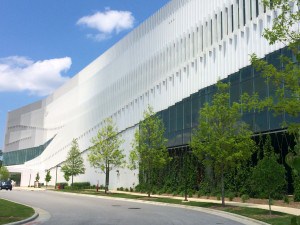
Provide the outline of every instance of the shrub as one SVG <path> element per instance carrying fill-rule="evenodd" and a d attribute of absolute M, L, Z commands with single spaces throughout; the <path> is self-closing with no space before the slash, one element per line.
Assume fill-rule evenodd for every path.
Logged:
<path fill-rule="evenodd" d="M 68 183 L 66 182 L 60 182 L 62 183 L 57 183 L 57 189 L 59 185 L 60 187 L 60 189 L 64 189 L 64 188 L 68 187 Z"/>
<path fill-rule="evenodd" d="M 291 218 L 291 225 L 300 225 L 300 217 L 299 216 L 295 216 Z"/>
<path fill-rule="evenodd" d="M 248 199 L 249 201 L 249 195 L 245 194 L 241 196 L 241 199 L 244 204 Z"/>
<path fill-rule="evenodd" d="M 120 186 L 119 191 L 124 191 L 124 189 L 125 188 L 121 187 Z"/>
<path fill-rule="evenodd" d="M 294 200 L 295 202 L 299 202 L 300 200 L 300 182 L 298 177 L 297 180 L 294 181 Z"/>
<path fill-rule="evenodd" d="M 141 190 L 141 185 L 139 183 L 137 186 L 136 184 L 135 190 L 138 192 L 142 191 Z"/>
<path fill-rule="evenodd" d="M 219 194 L 217 194 L 217 200 L 220 200 L 221 199 L 221 195 Z"/>
<path fill-rule="evenodd" d="M 203 194 L 200 190 L 197 192 L 197 197 L 200 198 Z"/>
<path fill-rule="evenodd" d="M 130 188 L 130 192 L 133 192 L 134 190 L 131 186 Z"/>
<path fill-rule="evenodd" d="M 233 200 L 235 196 L 233 193 L 229 193 L 228 195 L 229 201 L 233 201 Z"/>
<path fill-rule="evenodd" d="M 199 189 L 198 194 L 200 193 L 200 196 L 204 196 L 210 193 L 210 187 L 208 182 L 202 182 Z"/>
<path fill-rule="evenodd" d="M 167 188 L 165 186 L 161 188 L 160 191 L 162 194 L 166 193 Z"/>
<path fill-rule="evenodd" d="M 125 188 L 125 191 L 128 192 L 130 190 L 127 188 Z"/>
<path fill-rule="evenodd" d="M 166 191 L 167 194 L 169 194 L 173 193 L 172 189 L 170 188 L 169 187 Z"/>
<path fill-rule="evenodd" d="M 145 193 L 146 190 L 145 185 L 141 184 L 139 184 L 135 186 L 135 191 L 143 193 Z"/>
<path fill-rule="evenodd" d="M 290 203 L 289 199 L 287 195 L 284 195 L 283 198 L 284 203 L 289 204 Z"/>
<path fill-rule="evenodd" d="M 71 186 L 65 186 L 64 189 L 69 190 L 73 189 L 72 188 Z"/>
<path fill-rule="evenodd" d="M 158 195 L 162 195 L 164 193 L 161 188 L 158 192 Z"/>
<path fill-rule="evenodd" d="M 73 184 L 73 188 L 81 189 L 85 189 L 90 188 L 91 184 L 90 186 L 90 182 L 74 182 Z"/>
<path fill-rule="evenodd" d="M 193 197 L 194 192 L 192 191 L 194 190 L 189 190 L 188 193 L 189 198 Z"/>

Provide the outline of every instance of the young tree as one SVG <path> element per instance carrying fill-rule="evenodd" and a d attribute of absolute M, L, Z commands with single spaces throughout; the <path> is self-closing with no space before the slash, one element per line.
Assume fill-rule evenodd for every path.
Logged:
<path fill-rule="evenodd" d="M 49 181 L 50 183 L 50 181 L 52 177 L 50 174 L 50 170 L 48 170 L 45 177 L 46 185 L 46 189 Z"/>
<path fill-rule="evenodd" d="M 273 196 L 275 194 L 283 188 L 286 183 L 285 178 L 285 167 L 277 162 L 278 156 L 274 153 L 274 149 L 271 143 L 271 139 L 269 135 L 268 135 L 265 142 L 263 147 L 264 151 L 264 158 L 258 162 L 257 166 L 253 170 L 252 176 L 253 188 L 259 192 L 259 193 L 263 193 L 267 195 L 269 199 L 269 212 L 271 216 L 271 199 Z"/>
<path fill-rule="evenodd" d="M 264 60 L 259 59 L 254 53 L 251 57 L 251 61 L 257 71 L 260 71 L 262 75 L 267 81 L 275 86 L 276 90 L 276 96 L 272 96 L 268 97 L 267 106 L 272 109 L 278 114 L 286 113 L 293 117 L 298 117 L 300 112 L 300 70 L 299 63 L 295 63 L 300 60 L 300 35 L 298 27 L 300 20 L 300 11 L 295 8 L 300 6 L 299 0 L 263 0 L 264 6 L 275 11 L 277 15 L 272 22 L 272 27 L 265 30 L 263 35 L 269 43 L 271 45 L 279 42 L 282 43 L 290 49 L 294 56 L 281 56 L 280 61 L 281 65 L 276 65 L 270 64 Z M 290 133 L 299 133 L 300 123 L 291 123 L 289 124 L 283 124 L 284 127 L 288 126 Z"/>
<path fill-rule="evenodd" d="M 294 201 L 299 201 L 300 199 L 300 134 L 297 134 L 295 138 L 296 145 L 295 145 L 293 150 L 289 149 L 289 153 L 286 156 L 285 160 L 288 166 L 292 169 L 293 175 L 294 197 Z"/>
<path fill-rule="evenodd" d="M 90 148 L 90 152 L 88 156 L 88 159 L 92 167 L 99 169 L 106 174 L 105 185 L 105 193 L 107 193 L 109 184 L 109 177 L 110 171 L 114 169 L 123 166 L 125 163 L 125 159 L 124 161 L 125 156 L 123 153 L 123 149 L 121 149 L 121 146 L 124 141 L 119 133 L 116 126 L 111 118 L 107 118 L 104 122 L 104 126 L 98 131 L 97 136 L 93 137 L 91 141 L 94 145 Z"/>
<path fill-rule="evenodd" d="M 0 150 L 0 169 L 2 167 L 3 161 L 3 153 L 1 149 Z"/>
<path fill-rule="evenodd" d="M 71 148 L 69 152 L 66 160 L 61 168 L 61 170 L 66 176 L 66 174 L 70 177 L 71 175 L 71 180 L 72 184 L 71 184 L 73 187 L 73 177 L 78 175 L 80 174 L 84 174 L 85 172 L 84 161 L 80 153 L 79 147 L 77 141 L 77 139 L 73 139 L 71 146 Z"/>
<path fill-rule="evenodd" d="M 65 182 L 69 182 L 70 178 L 70 175 L 68 173 L 64 173 L 64 175 L 63 175 L 65 180 L 67 181 Z"/>
<path fill-rule="evenodd" d="M 40 178 L 39 171 L 36 175 L 35 180 L 37 182 L 39 182 Z"/>
<path fill-rule="evenodd" d="M 139 168 L 139 172 L 143 174 L 146 180 L 147 192 L 149 198 L 152 188 L 152 173 L 154 169 L 159 169 L 163 168 L 170 159 L 168 151 L 166 146 L 167 140 L 164 136 L 165 130 L 164 125 L 162 121 L 153 111 L 152 107 L 148 106 L 147 110 L 145 110 L 144 115 L 143 121 L 139 122 L 139 129 L 136 130 L 132 144 L 132 150 L 129 157 L 130 163 L 130 168 L 133 169 Z"/>
<path fill-rule="evenodd" d="M 278 114 L 282 114 L 285 113 L 295 118 L 299 118 L 300 108 L 300 69 L 299 65 L 300 55 L 300 33 L 298 28 L 300 20 L 300 13 L 299 9 L 300 3 L 298 0 L 263 0 L 263 4 L 268 8 L 274 11 L 277 16 L 272 20 L 272 27 L 265 30 L 263 35 L 269 43 L 271 45 L 279 42 L 285 45 L 294 55 L 282 56 L 280 59 L 281 65 L 272 65 L 263 60 L 260 60 L 255 54 L 251 56 L 251 61 L 257 71 L 260 71 L 263 77 L 265 77 L 267 81 L 275 86 L 276 92 L 276 101 L 273 95 L 266 100 L 266 99 L 262 102 L 268 102 L 267 106 L 272 109 Z M 300 141 L 299 137 L 300 131 L 300 122 L 291 122 L 285 121 L 283 124 L 284 127 L 288 127 L 289 132 L 294 135 L 296 144 L 294 149 L 289 149 L 290 151 L 286 158 L 286 162 L 293 170 L 295 172 L 298 185 L 299 185 L 299 178 L 297 175 L 300 171 Z"/>
<path fill-rule="evenodd" d="M 217 92 L 213 97 L 211 104 L 205 103 L 203 108 L 199 111 L 199 125 L 194 131 L 192 136 L 191 145 L 193 153 L 208 167 L 213 167 L 215 171 L 221 178 L 221 183 L 222 205 L 225 206 L 225 202 L 224 173 L 231 168 L 237 166 L 237 164 L 250 158 L 253 150 L 255 149 L 255 143 L 251 138 L 252 133 L 244 122 L 241 121 L 241 104 L 234 102 L 230 106 L 229 84 L 218 82 L 217 85 Z"/>
<path fill-rule="evenodd" d="M 0 169 L 0 180 L 7 180 L 9 177 L 10 176 L 9 173 L 8 169 L 4 166 L 3 165 Z"/>

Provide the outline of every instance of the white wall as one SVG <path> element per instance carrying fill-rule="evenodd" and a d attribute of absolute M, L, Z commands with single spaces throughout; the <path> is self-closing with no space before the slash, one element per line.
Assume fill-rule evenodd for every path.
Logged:
<path fill-rule="evenodd" d="M 69 82 L 60 88 L 42 102 L 42 108 L 38 111 L 43 118 L 39 125 L 45 128 L 36 143 L 45 142 L 56 135 L 54 139 L 39 157 L 26 163 L 23 168 L 37 168 L 41 171 L 52 168 L 61 163 L 65 159 L 73 138 L 77 138 L 82 152 L 90 146 L 90 140 L 102 125 L 102 121 L 108 117 L 112 117 L 126 141 L 123 146 L 127 155 L 130 150 L 130 143 L 133 137 L 133 129 L 142 118 L 143 112 L 148 104 L 154 107 L 155 112 L 165 109 L 202 88 L 206 87 L 250 64 L 248 55 L 254 52 L 260 57 L 282 47 L 279 43 L 270 47 L 261 35 L 264 28 L 269 27 L 273 17 L 273 12 L 264 13 L 261 4 L 259 8 L 259 14 L 256 18 L 256 0 L 246 0 L 245 13 L 245 27 L 244 25 L 243 0 L 173 0 L 161 9 L 123 39 L 85 68 Z M 111 176 L 111 186 L 115 188 L 119 186 L 128 187 L 137 182 L 137 173 L 121 169 L 119 178 L 114 171 Z M 16 121 L 20 124 L 33 124 L 33 111 L 25 114 L 20 109 L 17 114 L 13 112 L 9 114 L 8 126 Z M 99 180 L 100 184 L 104 182 L 104 175 L 96 173 L 87 163 L 87 174 L 76 177 L 76 181 L 91 181 L 94 185 Z M 18 138 L 15 134 L 11 133 L 7 130 L 7 136 Z M 25 148 L 21 143 L 15 150 Z M 32 133 L 30 138 L 36 138 L 38 134 Z M 9 137 L 5 144 L 10 145 Z M 59 173 L 59 180 L 63 176 Z M 4 148 L 4 152 L 9 149 Z"/>

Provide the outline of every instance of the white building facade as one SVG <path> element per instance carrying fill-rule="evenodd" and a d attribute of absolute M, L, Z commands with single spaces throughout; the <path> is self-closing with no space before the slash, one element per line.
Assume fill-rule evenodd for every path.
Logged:
<path fill-rule="evenodd" d="M 52 94 L 44 99 L 8 113 L 4 150 L 4 162 L 10 171 L 21 173 L 21 186 L 32 185 L 35 176 L 38 171 L 43 181 L 46 171 L 50 169 L 52 177 L 50 184 L 54 184 L 54 179 L 57 167 L 61 165 L 66 158 L 72 139 L 77 138 L 86 166 L 86 173 L 75 177 L 74 181 L 88 181 L 92 184 L 104 184 L 105 175 L 91 167 L 87 159 L 88 149 L 91 145 L 90 140 L 97 132 L 107 117 L 111 117 L 116 123 L 120 134 L 125 141 L 123 145 L 124 152 L 129 155 L 134 132 L 143 116 L 143 112 L 149 104 L 157 112 L 161 112 L 196 93 L 214 84 L 219 80 L 226 79 L 233 74 L 250 65 L 249 54 L 255 53 L 261 58 L 283 47 L 279 44 L 270 46 L 262 36 L 263 30 L 271 25 L 275 13 L 265 9 L 259 0 L 172 0 L 124 38 L 117 43 Z M 138 183 L 138 171 L 132 171 L 125 168 L 110 172 L 110 188 L 125 187 L 132 187 Z M 64 182 L 63 175 L 58 167 L 57 182 Z"/>

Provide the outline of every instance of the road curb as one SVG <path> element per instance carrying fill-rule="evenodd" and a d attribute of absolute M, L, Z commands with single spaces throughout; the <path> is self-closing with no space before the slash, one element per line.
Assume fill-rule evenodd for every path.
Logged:
<path fill-rule="evenodd" d="M 26 219 L 19 221 L 11 223 L 5 224 L 6 225 L 19 225 L 24 224 L 28 222 L 30 222 L 36 219 L 39 215 L 40 214 L 35 211 L 34 215 Z"/>
<path fill-rule="evenodd" d="M 241 223 L 245 225 L 270 225 L 270 224 L 260 221 L 247 217 L 228 212 L 220 211 L 220 210 L 204 208 L 204 207 L 189 206 L 177 204 L 166 203 L 149 201 L 145 200 L 138 200 L 115 197 L 112 197 L 100 196 L 84 194 L 77 193 L 61 192 L 55 192 L 57 193 L 69 195 L 78 195 L 92 198 L 96 198 L 114 200 L 133 202 L 143 204 L 149 204 L 153 205 L 166 206 L 170 207 L 179 208 L 197 211 L 200 212 L 218 216 L 235 221 Z"/>
<path fill-rule="evenodd" d="M 23 220 L 10 223 L 4 225 L 19 225 L 24 224 L 28 222 L 30 222 L 36 219 L 37 217 L 38 219 L 39 214 L 34 207 L 21 203 L 13 201 L 8 199 L 2 198 L 3 199 L 8 201 L 13 202 L 17 204 L 23 205 L 28 207 L 33 208 L 35 213 L 30 217 Z"/>

